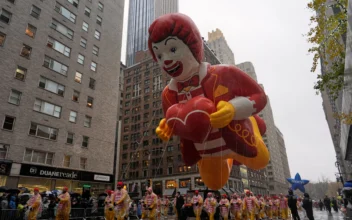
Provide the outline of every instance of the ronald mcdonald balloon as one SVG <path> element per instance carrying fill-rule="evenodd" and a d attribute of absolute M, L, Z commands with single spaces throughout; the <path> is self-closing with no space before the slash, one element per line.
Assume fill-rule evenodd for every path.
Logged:
<path fill-rule="evenodd" d="M 149 27 L 149 35 L 148 46 L 153 58 L 159 65 L 165 74 L 171 77 L 169 84 L 165 87 L 162 96 L 162 105 L 165 117 L 156 129 L 156 133 L 162 140 L 167 141 L 173 135 L 179 136 L 181 140 L 181 150 L 185 164 L 189 166 L 197 163 L 202 180 L 210 188 L 215 190 L 223 187 L 227 181 L 233 164 L 243 164 L 252 169 L 264 169 L 269 160 L 269 153 L 262 139 L 266 129 L 264 121 L 257 115 L 265 106 L 267 102 L 266 94 L 259 84 L 244 72 L 234 66 L 228 65 L 213 65 L 203 62 L 203 41 L 197 27 L 188 16 L 178 13 L 159 16 Z"/>

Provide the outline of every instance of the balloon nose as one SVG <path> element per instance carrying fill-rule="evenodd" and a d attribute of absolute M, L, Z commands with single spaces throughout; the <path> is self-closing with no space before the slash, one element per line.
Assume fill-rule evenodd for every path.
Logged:
<path fill-rule="evenodd" d="M 165 60 L 164 63 L 165 65 L 169 65 L 174 61 L 170 60 Z"/>

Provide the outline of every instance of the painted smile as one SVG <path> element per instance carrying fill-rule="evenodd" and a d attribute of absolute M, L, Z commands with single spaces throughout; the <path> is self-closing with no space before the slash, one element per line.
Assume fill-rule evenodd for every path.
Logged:
<path fill-rule="evenodd" d="M 168 73 L 171 77 L 176 77 L 182 74 L 183 70 L 183 66 L 182 62 L 178 61 L 175 64 L 168 68 L 164 67 L 163 66 L 164 71 Z"/>

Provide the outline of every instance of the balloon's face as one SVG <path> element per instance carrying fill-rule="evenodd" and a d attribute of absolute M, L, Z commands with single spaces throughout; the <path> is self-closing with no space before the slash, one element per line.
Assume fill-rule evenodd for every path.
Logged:
<path fill-rule="evenodd" d="M 169 36 L 164 40 L 160 42 L 152 44 L 153 48 L 153 52 L 155 53 L 159 65 L 163 71 L 169 75 L 177 81 L 183 81 L 187 79 L 191 76 L 198 71 L 199 65 L 189 48 L 183 41 L 178 38 L 174 36 Z"/>

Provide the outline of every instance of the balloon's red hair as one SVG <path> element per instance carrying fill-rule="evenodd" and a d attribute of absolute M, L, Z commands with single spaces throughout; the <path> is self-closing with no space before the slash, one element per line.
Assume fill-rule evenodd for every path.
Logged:
<path fill-rule="evenodd" d="M 197 27 L 191 19 L 187 16 L 183 14 L 179 13 L 170 13 L 172 14 L 167 14 L 159 17 L 153 22 L 149 28 L 149 33 L 148 46 L 154 60 L 157 61 L 156 55 L 154 53 L 152 49 L 152 43 L 156 43 L 160 42 L 164 40 L 169 36 L 173 36 L 177 37 L 184 42 L 188 46 L 196 60 L 200 63 L 203 59 L 203 42 L 199 31 Z"/>

